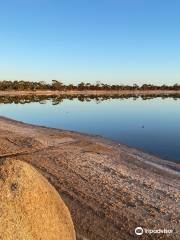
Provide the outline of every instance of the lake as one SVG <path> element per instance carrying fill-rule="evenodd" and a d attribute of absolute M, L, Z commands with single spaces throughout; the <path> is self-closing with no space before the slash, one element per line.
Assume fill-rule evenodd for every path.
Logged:
<path fill-rule="evenodd" d="M 45 98 L 39 99 L 35 98 L 28 100 L 21 99 L 16 100 L 8 99 L 1 100 L 0 109 L 0 115 L 28 123 L 50 127 L 71 130 L 91 134 L 99 135 L 133 147 L 135 147 L 158 156 L 162 158 L 180 163 L 180 98 L 164 98 L 159 97 L 146 99 L 129 97 L 130 98 L 89 99 L 91 98 L 51 99 L 46 100 Z"/>

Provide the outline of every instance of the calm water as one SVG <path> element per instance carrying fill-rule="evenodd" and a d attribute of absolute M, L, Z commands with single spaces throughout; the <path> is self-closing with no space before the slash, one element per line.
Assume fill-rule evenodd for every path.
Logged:
<path fill-rule="evenodd" d="M 156 98 L 148 100 L 144 100 L 140 98 L 133 100 L 133 98 L 127 99 L 112 99 L 99 102 L 94 100 L 82 102 L 77 99 L 69 100 L 65 99 L 59 104 L 53 105 L 51 100 L 44 101 L 43 104 L 39 102 L 23 104 L 16 104 L 12 103 L 6 104 L 0 103 L 0 115 L 33 124 L 70 130 L 99 135 L 118 141 L 154 154 L 173 161 L 180 162 L 180 99 L 175 100 L 171 98 L 164 99 Z"/>

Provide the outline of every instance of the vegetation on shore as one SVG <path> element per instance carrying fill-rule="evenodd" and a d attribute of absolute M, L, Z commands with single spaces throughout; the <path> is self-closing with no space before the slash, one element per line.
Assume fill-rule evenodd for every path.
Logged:
<path fill-rule="evenodd" d="M 51 83 L 47 83 L 43 81 L 37 82 L 24 81 L 24 80 L 17 81 L 17 80 L 13 81 L 3 80 L 4 81 L 0 81 L 0 91 L 7 91 L 11 90 L 22 91 L 31 91 L 42 90 L 61 91 L 76 90 L 80 91 L 87 90 L 144 90 L 142 91 L 149 90 L 180 90 L 180 84 L 175 84 L 170 86 L 168 85 L 163 85 L 159 86 L 151 84 L 144 84 L 140 86 L 136 84 L 131 85 L 110 85 L 99 82 L 95 84 L 87 83 L 82 82 L 76 85 L 70 84 L 66 85 L 61 82 L 53 79 Z"/>

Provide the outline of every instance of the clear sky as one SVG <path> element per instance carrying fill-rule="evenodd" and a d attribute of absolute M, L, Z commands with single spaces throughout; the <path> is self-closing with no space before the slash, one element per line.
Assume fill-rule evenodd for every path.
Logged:
<path fill-rule="evenodd" d="M 176 82 L 180 84 L 180 0 L 5 0 L 0 2 L 0 79 L 47 80 L 56 79 L 68 83 L 77 83 L 81 81 L 92 82 L 101 81 L 107 83 L 121 83 L 128 84 L 137 83 L 172 84 Z"/>

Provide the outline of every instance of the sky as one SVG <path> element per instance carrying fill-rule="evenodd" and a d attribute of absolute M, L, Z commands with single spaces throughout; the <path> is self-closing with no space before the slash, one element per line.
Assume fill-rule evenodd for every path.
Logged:
<path fill-rule="evenodd" d="M 55 79 L 68 83 L 78 83 L 82 81 L 93 83 L 97 81 L 112 84 L 131 84 L 136 83 L 169 84 L 180 83 L 180 0 L 25 0 L 7 0 L 5 1 L 0 1 L 0 80 L 41 80 L 48 81 Z"/>

